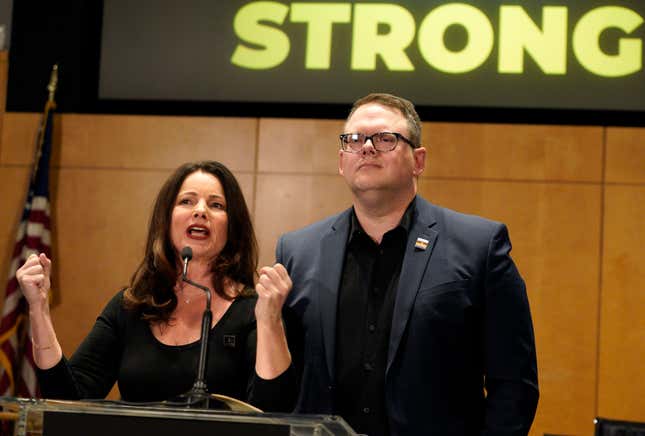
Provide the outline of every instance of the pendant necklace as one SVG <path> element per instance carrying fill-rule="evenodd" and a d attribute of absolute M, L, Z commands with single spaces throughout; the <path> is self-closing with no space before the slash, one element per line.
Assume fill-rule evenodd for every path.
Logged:
<path fill-rule="evenodd" d="M 181 286 L 179 290 L 181 294 L 181 298 L 186 304 L 190 304 L 194 299 L 199 297 L 199 296 L 203 294 L 201 292 L 193 296 L 191 296 L 186 292 L 185 291 L 184 286 Z"/>
<path fill-rule="evenodd" d="M 181 295 L 177 295 L 178 299 L 180 298 L 187 304 L 191 303 L 190 302 L 190 299 L 186 294 L 184 290 L 184 285 L 185 284 L 181 283 L 177 285 L 177 288 L 179 292 Z"/>

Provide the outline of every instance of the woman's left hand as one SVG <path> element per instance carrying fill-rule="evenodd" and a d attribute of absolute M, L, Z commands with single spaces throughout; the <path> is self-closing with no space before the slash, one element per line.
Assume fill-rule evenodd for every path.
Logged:
<path fill-rule="evenodd" d="M 258 324 L 263 323 L 273 324 L 282 322 L 282 307 L 292 287 L 292 282 L 287 271 L 283 265 L 277 263 L 273 266 L 260 268 L 259 278 L 255 288 L 258 295 L 258 300 L 255 307 L 255 314 Z"/>

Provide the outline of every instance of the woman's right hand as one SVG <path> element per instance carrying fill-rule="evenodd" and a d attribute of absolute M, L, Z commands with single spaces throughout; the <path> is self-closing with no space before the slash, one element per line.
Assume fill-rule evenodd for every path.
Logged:
<path fill-rule="evenodd" d="M 31 331 L 35 364 L 41 369 L 49 369 L 56 365 L 62 358 L 62 351 L 54 330 L 49 310 L 48 294 L 51 286 L 51 262 L 44 253 L 30 255 L 23 266 L 17 270 L 16 277 L 22 292 L 29 305 L 29 319 Z"/>
<path fill-rule="evenodd" d="M 38 255 L 32 253 L 23 265 L 16 271 L 16 277 L 22 292 L 28 303 L 31 309 L 43 305 L 48 306 L 48 295 L 51 285 L 51 261 L 43 252 Z"/>

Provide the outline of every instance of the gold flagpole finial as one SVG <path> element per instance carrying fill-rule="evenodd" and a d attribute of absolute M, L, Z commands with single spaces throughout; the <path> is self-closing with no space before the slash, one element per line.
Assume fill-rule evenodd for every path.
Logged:
<path fill-rule="evenodd" d="M 39 128 L 36 141 L 35 155 L 32 173 L 32 183 L 37 172 L 42 150 L 47 124 L 49 121 L 49 111 L 55 109 L 56 105 L 55 100 L 55 96 L 58 80 L 58 65 L 57 63 L 53 65 L 49 82 L 47 87 L 48 93 L 48 99 L 45 105 L 40 127 Z"/>
<path fill-rule="evenodd" d="M 52 70 L 49 83 L 47 87 L 49 94 L 48 98 L 48 102 L 53 103 L 57 86 L 58 80 L 58 64 L 54 64 L 52 68 Z"/>

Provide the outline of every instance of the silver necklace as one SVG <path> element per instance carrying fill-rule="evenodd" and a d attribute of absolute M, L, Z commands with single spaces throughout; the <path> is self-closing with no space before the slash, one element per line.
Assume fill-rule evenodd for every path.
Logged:
<path fill-rule="evenodd" d="M 184 284 L 182 283 L 175 286 L 181 295 L 178 295 L 178 299 L 180 298 L 187 304 L 189 304 L 191 300 L 190 299 L 186 294 L 186 293 L 184 290 Z"/>
<path fill-rule="evenodd" d="M 201 292 L 191 297 L 185 291 L 184 286 L 181 286 L 179 290 L 181 294 L 181 298 L 183 299 L 186 304 L 190 304 L 191 301 L 193 301 L 201 295 L 204 294 Z"/>

